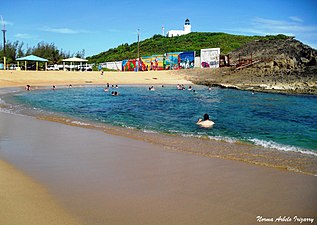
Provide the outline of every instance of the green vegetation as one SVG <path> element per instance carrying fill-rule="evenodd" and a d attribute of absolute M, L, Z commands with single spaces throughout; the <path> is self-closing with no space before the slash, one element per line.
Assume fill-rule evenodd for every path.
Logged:
<path fill-rule="evenodd" d="M 223 33 L 216 33 L 195 32 L 181 36 L 169 38 L 161 35 L 154 35 L 153 37 L 140 42 L 140 56 L 150 56 L 156 54 L 163 54 L 167 52 L 172 52 L 195 51 L 198 57 L 200 54 L 200 49 L 220 47 L 222 54 L 226 54 L 233 50 L 238 48 L 244 44 L 256 40 L 286 39 L 290 37 L 284 35 L 268 36 L 250 36 L 234 35 Z M 138 43 L 136 42 L 130 45 L 126 43 L 102 53 L 87 58 L 90 63 L 98 63 L 114 61 L 118 61 L 126 59 L 132 59 L 137 58 L 138 51 L 137 49 Z"/>
<path fill-rule="evenodd" d="M 19 42 L 19 41 L 12 42 L 8 41 L 6 44 L 6 59 L 8 64 L 15 63 L 16 63 L 16 59 L 22 57 L 32 54 L 49 60 L 49 63 L 53 64 L 60 63 L 63 59 L 67 58 L 74 57 L 84 58 L 85 52 L 84 50 L 80 51 L 79 51 L 75 54 L 68 53 L 58 49 L 53 43 L 50 44 L 42 42 L 38 43 L 37 46 L 33 47 L 28 47 L 25 49 L 23 48 L 24 44 L 23 42 Z M 3 59 L 4 52 L 3 50 L 3 46 L 4 45 L 0 44 L 0 59 Z"/>
<path fill-rule="evenodd" d="M 148 56 L 170 52 L 196 51 L 196 55 L 200 56 L 200 49 L 220 47 L 222 54 L 226 54 L 248 42 L 256 40 L 286 39 L 290 37 L 284 35 L 268 36 L 250 36 L 234 35 L 223 33 L 216 33 L 195 32 L 181 36 L 170 38 L 159 35 L 155 35 L 151 38 L 144 40 L 140 42 L 140 56 Z M 85 52 L 84 50 L 78 52 L 74 54 L 68 53 L 58 49 L 53 43 L 50 44 L 42 42 L 38 43 L 37 46 L 24 48 L 24 43 L 19 41 L 13 42 L 8 41 L 6 44 L 6 55 L 8 64 L 15 63 L 17 58 L 32 54 L 48 59 L 50 64 L 60 63 L 62 59 L 74 57 L 84 58 Z M 90 63 L 98 63 L 114 61 L 118 61 L 126 59 L 132 59 L 137 58 L 138 50 L 138 43 L 135 42 L 131 44 L 123 44 L 115 48 L 112 48 L 105 52 L 87 58 Z M 3 45 L 0 44 L 0 58 L 3 59 Z"/>

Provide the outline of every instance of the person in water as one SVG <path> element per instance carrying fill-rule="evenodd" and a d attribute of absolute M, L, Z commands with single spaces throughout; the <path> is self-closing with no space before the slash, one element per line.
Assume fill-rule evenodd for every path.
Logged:
<path fill-rule="evenodd" d="M 201 119 L 198 120 L 196 124 L 200 126 L 200 127 L 207 128 L 212 127 L 214 124 L 214 122 L 210 120 L 209 121 L 209 116 L 208 114 L 204 114 L 204 118 L 203 120 Z"/>

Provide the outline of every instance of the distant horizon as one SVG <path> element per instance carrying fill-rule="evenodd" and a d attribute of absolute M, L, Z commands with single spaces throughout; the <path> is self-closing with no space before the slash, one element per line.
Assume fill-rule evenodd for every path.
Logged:
<path fill-rule="evenodd" d="M 137 41 L 137 30 L 140 29 L 140 41 L 153 37 L 157 34 L 162 34 L 162 26 L 166 33 L 170 30 L 182 30 L 186 18 L 190 20 L 192 27 L 192 32 L 224 33 L 236 35 L 255 36 L 261 36 L 282 34 L 290 36 L 317 50 L 317 2 L 312 0 L 294 1 L 281 0 L 251 1 L 237 2 L 233 0 L 228 0 L 225 5 L 213 5 L 207 0 L 197 2 L 176 0 L 172 2 L 164 0 L 150 4 L 146 1 L 141 0 L 136 4 L 129 0 L 120 1 L 120 6 L 117 1 L 110 0 L 105 3 L 95 0 L 90 1 L 89 6 L 81 0 L 75 2 L 69 0 L 59 1 L 48 0 L 39 2 L 30 0 L 14 0 L 14 8 L 11 2 L 5 2 L 1 4 L 0 14 L 3 18 L 6 28 L 6 40 L 12 42 L 18 41 L 23 43 L 27 46 L 36 46 L 39 42 L 52 43 L 59 49 L 73 54 L 84 49 L 86 57 L 93 56 L 126 43 L 131 44 Z M 1 46 L 3 44 L 1 36 Z"/>

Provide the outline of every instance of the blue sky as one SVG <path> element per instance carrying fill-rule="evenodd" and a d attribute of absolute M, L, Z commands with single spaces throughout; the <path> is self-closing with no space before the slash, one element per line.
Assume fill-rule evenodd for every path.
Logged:
<path fill-rule="evenodd" d="M 317 50 L 317 0 L 246 0 L 242 1 L 226 0 L 222 1 L 206 0 L 162 0 L 158 1 L 130 0 L 79 0 L 75 1 L 65 0 L 11 0 L 0 3 L 0 14 L 4 19 L 7 31 L 6 38 L 10 41 L 20 41 L 29 46 L 34 46 L 39 42 L 53 43 L 61 50 L 72 53 L 85 49 L 85 56 L 91 56 L 126 43 L 130 44 L 137 41 L 137 29 L 140 29 L 140 39 L 143 40 L 157 34 L 162 34 L 162 25 L 166 31 L 173 29 L 182 29 L 186 18 L 190 19 L 193 32 L 224 32 L 234 34 L 252 35 L 283 34 L 295 36 L 299 40 Z"/>

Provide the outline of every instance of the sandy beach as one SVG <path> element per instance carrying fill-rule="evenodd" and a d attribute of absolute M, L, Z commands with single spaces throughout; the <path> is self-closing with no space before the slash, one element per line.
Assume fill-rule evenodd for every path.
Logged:
<path fill-rule="evenodd" d="M 270 224 L 278 222 L 290 224 L 317 224 L 317 177 L 279 169 L 257 166 L 237 161 L 212 158 L 170 150 L 161 145 L 105 133 L 103 131 L 67 125 L 26 116 L 9 114 L 0 112 L 0 182 L 1 186 L 0 217 L 0 224 L 20 225 L 29 224 L 84 224 L 135 225 L 176 224 L 180 225 L 219 224 Z M 167 72 L 126 73 L 118 72 L 105 73 L 102 77 L 99 72 L 64 72 L 0 71 L 0 87 L 22 87 L 28 84 L 32 86 L 99 84 L 168 84 L 189 83 L 184 77 L 171 75 Z"/>
<path fill-rule="evenodd" d="M 28 85 L 35 86 L 44 86 L 61 85 L 63 86 L 71 84 L 74 85 L 91 84 L 95 84 L 102 85 L 107 83 L 114 84 L 153 84 L 151 85 L 160 84 L 187 84 L 192 83 L 185 79 L 185 76 L 179 75 L 172 75 L 167 71 L 159 71 L 137 72 L 105 72 L 102 76 L 100 72 L 90 72 L 92 71 L 84 72 L 58 71 L 20 71 L 12 70 L 6 71 L 0 70 L 0 87 L 15 87 Z"/>

